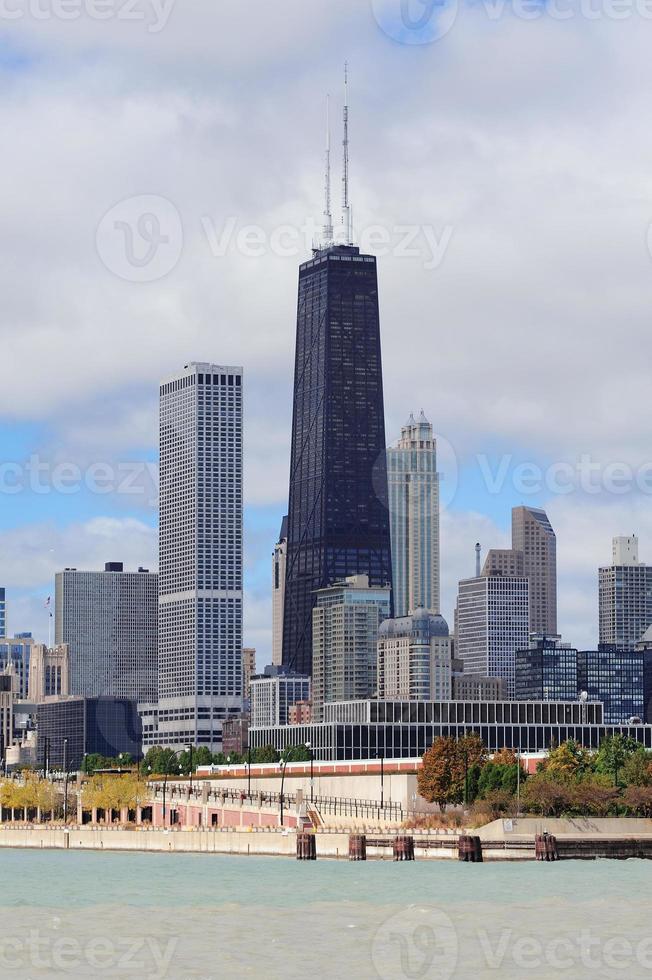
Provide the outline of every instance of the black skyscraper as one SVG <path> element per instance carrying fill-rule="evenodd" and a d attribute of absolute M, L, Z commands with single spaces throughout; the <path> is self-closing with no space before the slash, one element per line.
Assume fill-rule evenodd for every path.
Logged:
<path fill-rule="evenodd" d="M 312 659 L 312 613 L 316 591 L 353 574 L 367 574 L 371 586 L 391 584 L 391 564 L 381 355 L 376 258 L 360 254 L 358 247 L 338 245 L 325 248 L 300 267 L 289 498 L 287 565 L 282 662 L 300 672 L 310 674 Z"/>

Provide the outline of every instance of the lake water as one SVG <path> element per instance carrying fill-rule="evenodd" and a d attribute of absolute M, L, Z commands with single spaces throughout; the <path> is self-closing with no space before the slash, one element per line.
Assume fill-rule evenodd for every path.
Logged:
<path fill-rule="evenodd" d="M 2 849 L 0 855 L 0 977 L 21 980 L 48 978 L 150 978 L 154 980 L 215 980 L 223 978 L 381 978 L 389 980 L 448 980 L 454 978 L 652 978 L 652 861 L 476 864 L 437 861 L 359 863 L 182 855 L 33 852 Z"/>

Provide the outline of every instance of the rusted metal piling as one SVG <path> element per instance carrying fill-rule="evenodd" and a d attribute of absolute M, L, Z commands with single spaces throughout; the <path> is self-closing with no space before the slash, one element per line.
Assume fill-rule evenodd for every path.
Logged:
<path fill-rule="evenodd" d="M 301 832 L 297 834 L 297 860 L 316 860 L 317 856 L 316 847 L 316 837 L 313 833 Z"/>
<path fill-rule="evenodd" d="M 476 836 L 462 835 L 458 839 L 458 860 L 473 863 L 482 863 L 483 859 L 482 848 L 482 844 L 480 838 Z"/>
<path fill-rule="evenodd" d="M 415 861 L 414 841 L 414 837 L 400 835 L 395 838 L 393 842 L 393 847 L 394 861 Z"/>
<path fill-rule="evenodd" d="M 367 843 L 366 835 L 360 834 L 351 834 L 349 837 L 349 861 L 366 861 L 367 857 L 366 849 Z"/>

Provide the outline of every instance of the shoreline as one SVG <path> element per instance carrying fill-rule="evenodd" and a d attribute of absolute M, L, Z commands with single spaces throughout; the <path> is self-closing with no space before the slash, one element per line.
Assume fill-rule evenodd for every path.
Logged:
<path fill-rule="evenodd" d="M 576 820 L 526 818 L 515 822 L 496 821 L 476 830 L 456 833 L 417 831 L 369 831 L 365 836 L 367 861 L 395 861 L 394 842 L 397 836 L 412 838 L 414 861 L 458 861 L 458 837 L 472 836 L 478 839 L 481 857 L 471 863 L 535 861 L 535 836 L 548 833 L 555 842 L 555 858 L 546 860 L 652 858 L 652 822 L 628 819 Z M 217 855 L 239 857 L 283 857 L 297 860 L 298 833 L 294 830 L 225 828 L 221 829 L 178 828 L 174 829 L 133 826 L 6 824 L 0 824 L 0 849 L 53 850 L 84 852 L 183 854 Z M 360 835 L 360 831 L 333 829 L 305 835 L 314 838 L 317 859 L 349 861 L 349 839 L 351 834 Z"/>

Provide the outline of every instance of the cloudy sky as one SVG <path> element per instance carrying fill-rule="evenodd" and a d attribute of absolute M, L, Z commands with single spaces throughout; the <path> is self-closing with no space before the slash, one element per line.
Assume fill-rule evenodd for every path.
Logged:
<path fill-rule="evenodd" d="M 425 410 L 439 435 L 445 508 L 442 517 L 443 614 L 452 619 L 456 582 L 473 571 L 473 547 L 506 546 L 513 503 L 545 505 L 558 534 L 560 631 L 579 646 L 596 640 L 597 566 L 609 561 L 612 534 L 639 532 L 642 556 L 652 560 L 652 473 L 649 432 L 652 276 L 648 229 L 652 216 L 652 73 L 649 56 L 652 22 L 645 0 L 572 0 L 432 4 L 431 0 L 128 0 L 1 0 L 0 15 L 1 232 L 0 581 L 10 592 L 9 628 L 48 634 L 44 602 L 61 567 L 99 568 L 108 559 L 156 567 L 157 381 L 192 359 L 244 365 L 246 373 L 246 639 L 267 663 L 270 645 L 270 556 L 286 502 L 297 272 L 321 218 L 325 93 L 331 92 L 335 211 L 339 214 L 341 73 L 345 58 L 350 62 L 354 224 L 359 241 L 379 255 L 387 434 L 393 442 L 410 411 Z"/>

